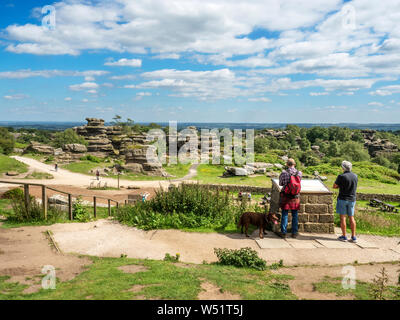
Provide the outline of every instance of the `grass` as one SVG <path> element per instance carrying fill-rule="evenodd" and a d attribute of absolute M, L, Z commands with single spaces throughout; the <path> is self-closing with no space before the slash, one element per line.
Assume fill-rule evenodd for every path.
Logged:
<path fill-rule="evenodd" d="M 26 176 L 25 179 L 54 179 L 54 176 L 48 173 L 43 172 L 33 171 L 33 172 Z"/>
<path fill-rule="evenodd" d="M 342 278 L 334 278 L 325 276 L 322 281 L 313 284 L 314 290 L 323 293 L 334 293 L 338 297 L 348 296 L 348 295 L 352 296 L 357 300 L 375 300 L 371 293 L 372 283 L 364 282 L 356 280 L 356 284 L 355 289 L 344 289 L 342 286 Z M 388 286 L 385 295 L 385 300 L 400 300 L 400 292 L 399 287 L 392 286 Z"/>
<path fill-rule="evenodd" d="M 29 286 L 13 282 L 7 282 L 8 276 L 0 277 L 0 300 L 63 300 L 67 299 L 74 300 L 84 300 L 88 299 L 99 300 L 109 299 L 114 300 L 142 298 L 149 299 L 196 300 L 201 290 L 202 281 L 210 282 L 219 287 L 221 292 L 227 292 L 240 295 L 244 299 L 277 300 L 297 299 L 292 293 L 287 283 L 291 276 L 273 274 L 269 271 L 259 271 L 252 269 L 215 265 L 194 265 L 188 264 L 186 268 L 167 261 L 144 260 L 125 258 L 105 258 L 89 257 L 94 263 L 86 267 L 85 271 L 70 281 L 60 282 L 57 278 L 57 285 L 55 290 L 47 290 L 41 289 L 37 293 L 24 294 L 23 290 Z M 125 265 L 139 265 L 147 269 L 136 273 L 125 273 L 117 268 Z M 139 289 L 130 291 L 135 286 Z"/>
<path fill-rule="evenodd" d="M 263 175 L 258 176 L 254 177 L 221 177 L 224 171 L 224 165 L 220 165 L 200 164 L 197 171 L 199 173 L 193 179 L 205 184 L 236 184 L 252 186 L 270 187 L 272 186 L 271 179 Z"/>
<path fill-rule="evenodd" d="M 384 212 L 378 209 L 373 208 L 368 205 L 369 201 L 356 201 L 356 210 L 355 214 L 356 226 L 357 234 L 365 234 L 385 236 L 400 236 L 400 213 L 394 213 Z M 340 218 L 339 214 L 334 214 L 335 221 L 335 225 L 340 228 Z M 349 222 L 347 218 L 347 231 L 350 235 L 351 232 Z M 336 212 L 336 201 L 334 201 L 334 212 Z M 389 203 L 398 206 L 398 203 Z"/>
<path fill-rule="evenodd" d="M 84 174 L 94 176 L 95 174 L 89 171 L 99 168 L 105 168 L 111 165 L 110 163 L 102 162 L 98 163 L 85 160 L 74 162 L 62 166 L 62 168 L 68 170 L 72 172 Z M 172 178 L 168 178 L 157 176 L 152 176 L 130 172 L 127 172 L 122 175 L 120 175 L 120 179 L 136 181 L 147 181 L 166 180 Z M 163 166 L 166 172 L 174 176 L 172 179 L 176 178 L 180 178 L 184 176 L 188 173 L 191 164 L 177 164 L 168 166 L 167 165 Z M 109 173 L 108 178 L 118 178 L 118 176 L 114 174 Z"/>
<path fill-rule="evenodd" d="M 5 217 L 0 228 L 15 228 L 29 226 L 42 226 L 51 225 L 57 223 L 79 223 L 79 220 L 69 220 L 67 212 L 65 212 L 60 216 L 54 219 L 48 219 L 47 221 L 43 219 L 39 220 L 31 221 L 17 221 L 14 217 L 14 213 L 11 207 L 11 200 L 7 199 L 0 199 L 0 215 Z M 96 218 L 94 218 L 93 207 L 87 206 L 83 206 L 90 214 L 92 220 L 96 220 L 108 218 L 108 207 L 97 207 Z M 112 207 L 112 215 L 114 209 Z"/>
<path fill-rule="evenodd" d="M 28 171 L 28 166 L 25 164 L 7 156 L 0 154 L 0 174 L 5 173 L 9 171 L 15 171 L 19 173 L 24 173 Z"/>

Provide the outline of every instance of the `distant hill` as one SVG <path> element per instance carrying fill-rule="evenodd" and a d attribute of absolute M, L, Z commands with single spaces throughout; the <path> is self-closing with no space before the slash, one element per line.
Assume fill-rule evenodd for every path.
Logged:
<path fill-rule="evenodd" d="M 272 128 L 274 129 L 285 128 L 288 123 L 207 123 L 185 122 L 178 122 L 178 129 L 184 128 L 190 126 L 194 126 L 200 129 L 226 128 L 233 129 L 255 129 Z M 16 121 L 0 121 L 0 126 L 5 127 L 12 127 L 17 129 L 22 128 L 29 128 L 47 130 L 53 130 L 60 131 L 77 126 L 83 125 L 87 122 L 44 122 Z M 400 130 L 400 123 L 396 124 L 390 124 L 372 123 L 368 124 L 348 123 L 331 123 L 333 124 L 325 123 L 289 123 L 302 127 L 308 128 L 316 126 L 327 127 L 335 126 L 346 127 L 352 129 L 368 129 L 390 131 L 396 131 Z M 159 125 L 164 126 L 168 126 L 168 122 L 160 122 Z M 150 122 L 139 122 L 137 123 L 146 125 Z M 106 123 L 106 125 L 110 125 L 110 123 Z"/>

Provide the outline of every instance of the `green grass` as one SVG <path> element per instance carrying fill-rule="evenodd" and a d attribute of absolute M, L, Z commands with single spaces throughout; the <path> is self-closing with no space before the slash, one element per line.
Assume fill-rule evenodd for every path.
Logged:
<path fill-rule="evenodd" d="M 176 178 L 180 178 L 184 176 L 188 173 L 191 164 L 175 164 L 177 165 L 163 166 L 166 172 L 174 176 L 173 178 L 168 178 L 157 176 L 150 176 L 145 174 L 141 174 L 129 172 L 120 175 L 120 179 L 136 181 L 152 181 L 172 179 Z M 74 162 L 62 166 L 62 168 L 68 170 L 72 172 L 84 174 L 94 176 L 94 174 L 89 172 L 97 168 L 104 168 L 110 166 L 110 163 L 104 162 L 97 163 L 86 160 Z M 117 179 L 118 176 L 110 173 L 107 177 Z"/>
<path fill-rule="evenodd" d="M 264 175 L 253 177 L 222 177 L 223 172 L 225 171 L 223 165 L 200 164 L 198 167 L 198 175 L 192 179 L 205 184 L 236 184 L 252 186 L 271 187 L 271 179 Z"/>
<path fill-rule="evenodd" d="M 368 205 L 369 201 L 356 201 L 356 211 L 355 215 L 356 225 L 356 230 L 357 234 L 365 234 L 385 236 L 400 236 L 400 213 L 392 213 L 384 212 L 380 210 L 375 210 Z M 335 214 L 335 225 L 340 228 L 340 219 L 339 214 Z M 347 232 L 350 234 L 351 231 L 348 219 L 347 220 Z M 361 208 L 368 208 L 367 212 L 366 210 L 358 210 Z M 389 203 L 398 206 L 398 203 Z M 336 201 L 334 201 L 334 207 L 336 206 Z M 336 207 L 333 211 L 336 212 Z"/>
<path fill-rule="evenodd" d="M 33 171 L 32 173 L 25 177 L 25 179 L 53 179 L 54 177 L 54 176 L 48 173 L 42 172 Z"/>
<path fill-rule="evenodd" d="M 7 156 L 0 154 L 0 174 L 5 173 L 9 171 L 15 171 L 19 173 L 24 173 L 28 171 L 28 166 L 25 164 Z"/>
<path fill-rule="evenodd" d="M 79 221 L 77 220 L 70 221 L 67 212 L 64 212 L 61 216 L 54 219 L 29 221 L 19 221 L 15 220 L 13 210 L 11 206 L 11 200 L 7 199 L 0 199 L 0 215 L 4 216 L 6 219 L 3 220 L 0 228 L 15 228 L 29 226 L 44 226 L 51 225 L 57 223 L 79 223 Z M 86 206 L 84 207 L 89 213 L 92 221 L 102 219 L 108 218 L 108 207 L 97 207 L 96 214 L 97 216 L 95 220 L 94 215 L 93 207 Z M 115 209 L 112 206 L 112 216 Z"/>
<path fill-rule="evenodd" d="M 371 293 L 372 283 L 364 282 L 356 280 L 356 284 L 355 289 L 344 289 L 342 286 L 342 278 L 332 278 L 326 276 L 322 281 L 313 284 L 315 291 L 323 293 L 334 293 L 337 297 L 341 297 L 349 295 L 354 297 L 354 299 L 359 300 L 375 300 Z M 385 300 L 400 300 L 400 291 L 399 287 L 392 286 L 388 286 L 385 295 Z"/>
<path fill-rule="evenodd" d="M 208 281 L 219 287 L 221 291 L 239 295 L 244 299 L 278 300 L 285 299 L 296 299 L 296 296 L 292 294 L 287 283 L 291 276 L 273 274 L 269 271 L 258 271 L 250 269 L 216 265 L 189 265 L 185 268 L 167 261 L 144 260 L 124 258 L 105 258 L 89 257 L 94 263 L 86 267 L 86 271 L 69 281 L 63 282 L 57 281 L 56 290 L 46 290 L 42 289 L 38 292 L 26 295 L 22 291 L 28 286 L 17 283 L 6 282 L 7 276 L 0 277 L 0 300 L 63 300 L 67 299 L 74 300 L 81 300 L 90 299 L 99 300 L 108 299 L 112 300 L 131 299 L 142 297 L 146 299 L 157 299 L 190 300 L 196 299 L 201 291 L 201 281 Z M 135 273 L 125 273 L 117 268 L 126 265 L 137 265 L 144 266 L 146 270 Z M 128 291 L 136 285 L 143 286 L 136 292 Z"/>

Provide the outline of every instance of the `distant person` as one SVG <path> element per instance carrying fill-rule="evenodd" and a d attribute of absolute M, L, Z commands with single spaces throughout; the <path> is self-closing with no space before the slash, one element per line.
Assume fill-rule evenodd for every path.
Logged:
<path fill-rule="evenodd" d="M 346 216 L 350 217 L 349 218 L 351 231 L 352 232 L 351 241 L 356 243 L 356 222 L 354 217 L 354 213 L 356 200 L 356 192 L 358 181 L 357 175 L 351 172 L 352 168 L 352 163 L 347 161 L 343 161 L 341 166 L 344 173 L 338 176 L 333 186 L 334 189 L 339 189 L 339 193 L 337 201 L 336 212 L 340 214 L 340 218 L 342 235 L 337 239 L 343 241 L 347 241 L 346 232 Z"/>
<path fill-rule="evenodd" d="M 279 184 L 282 188 L 280 195 L 280 208 L 282 209 L 281 226 L 281 230 L 278 234 L 281 238 L 286 238 L 288 221 L 288 216 L 289 210 L 291 210 L 292 218 L 292 237 L 295 238 L 298 236 L 298 211 L 300 208 L 300 196 L 301 184 L 302 172 L 295 168 L 296 164 L 295 160 L 291 158 L 287 160 L 287 170 L 282 172 L 279 178 Z"/>
<path fill-rule="evenodd" d="M 58 163 L 55 163 L 55 170 L 57 173 L 58 169 Z"/>
<path fill-rule="evenodd" d="M 100 174 L 99 170 L 96 170 L 96 179 L 99 180 L 100 178 Z"/>

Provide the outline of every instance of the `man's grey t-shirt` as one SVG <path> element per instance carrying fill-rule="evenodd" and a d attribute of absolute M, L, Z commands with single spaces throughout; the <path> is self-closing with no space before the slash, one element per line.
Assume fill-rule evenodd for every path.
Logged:
<path fill-rule="evenodd" d="M 356 191 L 357 187 L 358 179 L 357 175 L 352 172 L 347 171 L 337 177 L 335 184 L 339 186 L 339 194 L 338 199 L 343 200 L 352 201 L 356 201 Z"/>

